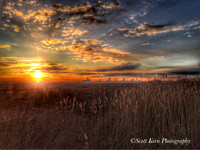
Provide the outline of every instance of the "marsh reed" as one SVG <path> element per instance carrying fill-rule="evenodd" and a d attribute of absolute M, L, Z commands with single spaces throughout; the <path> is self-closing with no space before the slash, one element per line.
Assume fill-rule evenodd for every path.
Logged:
<path fill-rule="evenodd" d="M 158 82 L 153 82 L 132 84 L 93 84 L 57 85 L 57 88 L 26 88 L 26 86 L 15 85 L 16 89 L 8 93 L 1 89 L 0 109 L 1 107 L 0 126 L 0 148 L 38 148 L 49 148 L 70 149 L 74 148 L 79 149 L 121 149 L 140 148 L 144 149 L 151 148 L 185 148 L 196 149 L 200 148 L 200 138 L 199 134 L 200 128 L 200 81 L 195 81 Z M 134 144 L 130 142 L 131 138 L 135 138 L 146 139 L 150 138 L 159 139 L 165 138 L 174 139 L 182 139 L 187 138 L 191 140 L 190 145 L 158 144 Z"/>

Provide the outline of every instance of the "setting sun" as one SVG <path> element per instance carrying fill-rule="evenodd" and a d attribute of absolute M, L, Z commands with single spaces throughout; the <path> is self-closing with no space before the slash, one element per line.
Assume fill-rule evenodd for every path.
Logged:
<path fill-rule="evenodd" d="M 44 75 L 42 73 L 38 71 L 39 72 L 35 72 L 33 75 L 35 76 L 33 77 L 40 78 Z"/>

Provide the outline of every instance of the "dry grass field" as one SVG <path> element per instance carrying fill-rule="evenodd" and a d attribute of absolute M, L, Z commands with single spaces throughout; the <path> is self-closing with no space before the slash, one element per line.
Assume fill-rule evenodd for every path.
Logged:
<path fill-rule="evenodd" d="M 200 149 L 200 85 L 200 81 L 187 81 L 165 82 L 158 82 L 154 81 L 143 83 L 34 83 L 0 83 L 0 149 L 13 149 L 17 148 L 24 149 L 50 149 L 52 148 L 61 149 L 146 149 L 161 148 L 170 149 Z M 154 143 L 156 144 L 142 143 L 144 144 L 131 143 L 131 138 L 148 139 L 150 138 L 159 139 L 165 138 L 178 140 L 187 138 L 192 141 L 189 145 Z"/>

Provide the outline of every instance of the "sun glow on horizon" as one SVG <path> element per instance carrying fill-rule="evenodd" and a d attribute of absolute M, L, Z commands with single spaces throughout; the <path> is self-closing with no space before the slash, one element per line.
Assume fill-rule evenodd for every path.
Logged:
<path fill-rule="evenodd" d="M 44 74 L 39 71 L 38 71 L 34 73 L 33 76 L 38 79 L 42 77 L 43 75 Z"/>

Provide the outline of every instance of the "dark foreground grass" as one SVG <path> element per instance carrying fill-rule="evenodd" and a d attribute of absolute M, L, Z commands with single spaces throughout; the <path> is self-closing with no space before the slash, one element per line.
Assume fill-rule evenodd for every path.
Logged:
<path fill-rule="evenodd" d="M 178 81 L 176 82 L 155 82 L 131 84 L 119 84 L 115 83 L 111 84 L 83 83 L 71 84 L 49 84 L 41 85 L 19 84 L 2 84 L 0 94 L 0 149 L 25 148 L 42 149 L 46 148 L 69 149 L 75 148 L 80 149 L 88 148 L 93 149 L 110 149 L 155 148 L 180 148 L 200 149 L 200 138 L 199 134 L 200 130 L 200 82 L 196 81 Z M 179 140 L 187 138 L 192 142 L 188 145 L 159 143 L 153 144 L 146 143 L 142 144 L 135 144 L 130 142 L 132 138 L 146 139 L 153 138 L 158 140 L 164 138 Z"/>

